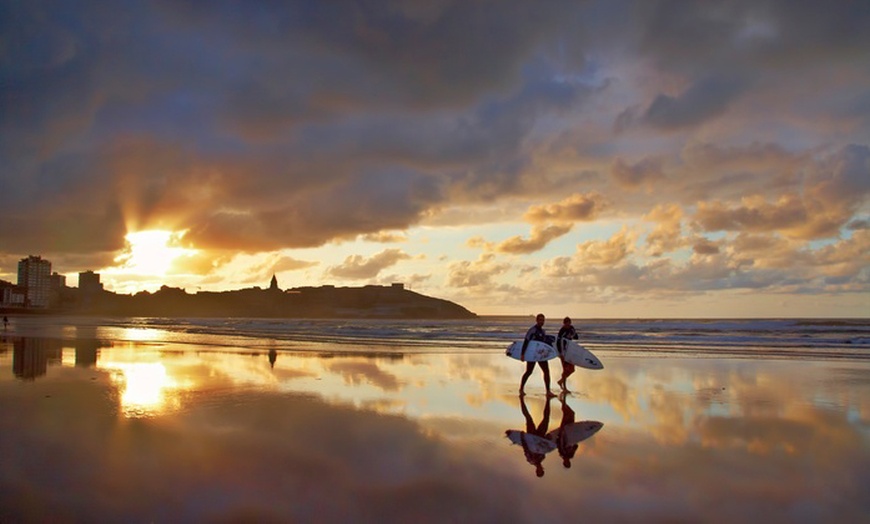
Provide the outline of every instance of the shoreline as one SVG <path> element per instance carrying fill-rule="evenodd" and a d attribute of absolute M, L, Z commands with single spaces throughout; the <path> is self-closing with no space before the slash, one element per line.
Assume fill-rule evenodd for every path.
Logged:
<path fill-rule="evenodd" d="M 452 320 L 276 319 L 225 317 L 219 318 L 115 317 L 40 316 L 11 318 L 8 329 L 0 332 L 3 337 L 29 336 L 50 337 L 65 340 L 88 339 L 123 342 L 181 343 L 220 347 L 232 346 L 269 347 L 284 350 L 342 353 L 382 352 L 415 354 L 430 353 L 499 353 L 527 328 L 523 318 L 510 317 Z M 621 320 L 597 321 L 582 319 L 575 323 L 580 333 L 580 343 L 602 358 L 622 356 L 770 359 L 796 359 L 870 361 L 870 321 L 831 321 L 819 319 L 791 320 L 761 320 L 649 321 Z"/>
<path fill-rule="evenodd" d="M 13 307 L 0 307 L 0 315 L 17 316 L 73 317 L 92 318 L 162 318 L 173 319 L 196 318 L 220 318 L 302 320 L 362 320 L 366 319 L 402 321 L 451 320 L 467 321 L 482 320 L 530 320 L 532 324 L 537 313 L 497 314 L 472 314 L 475 316 L 448 318 L 435 316 L 415 318 L 391 317 L 339 316 L 310 317 L 304 316 L 291 317 L 283 316 L 263 316 L 214 315 L 200 316 L 183 314 L 166 316 L 142 315 L 109 315 L 104 312 L 83 312 Z M 676 316 L 622 317 L 614 316 L 606 317 L 576 316 L 568 313 L 575 322 L 594 322 L 627 321 L 646 322 L 667 321 L 671 322 L 682 321 L 708 322 L 723 321 L 800 321 L 830 323 L 840 321 L 870 325 L 870 315 L 861 315 L 845 316 L 841 315 L 823 316 L 762 316 L 754 317 L 732 316 L 713 317 L 705 316 Z M 559 321 L 564 315 L 549 315 L 547 320 L 551 323 Z"/>

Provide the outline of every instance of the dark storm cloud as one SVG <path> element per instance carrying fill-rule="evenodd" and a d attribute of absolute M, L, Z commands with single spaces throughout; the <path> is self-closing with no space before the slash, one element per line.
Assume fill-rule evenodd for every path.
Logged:
<path fill-rule="evenodd" d="M 673 129 L 697 124 L 717 115 L 724 111 L 729 103 L 746 88 L 745 82 L 736 79 L 726 78 L 702 79 L 677 96 L 658 95 L 646 111 L 644 119 L 653 126 L 664 129 Z"/>
<path fill-rule="evenodd" d="M 611 173 L 613 178 L 620 186 L 628 188 L 636 188 L 645 184 L 650 184 L 662 179 L 664 176 L 660 159 L 650 158 L 644 159 L 632 165 L 628 165 L 624 160 L 618 157 L 611 168 Z"/>
<path fill-rule="evenodd" d="M 643 122 L 655 129 L 686 130 L 722 117 L 756 88 L 779 94 L 783 79 L 821 62 L 835 68 L 866 56 L 868 9 L 862 2 L 840 2 L 820 8 L 813 2 L 668 2 L 450 1 L 380 2 L 236 1 L 24 2 L 0 1 L 0 251 L 19 254 L 108 253 L 121 247 L 127 228 L 190 229 L 185 240 L 198 247 L 245 251 L 314 246 L 386 230 L 400 231 L 447 206 L 496 202 L 501 196 L 558 190 L 537 169 L 541 147 L 586 125 L 583 109 L 609 106 L 611 119 L 630 106 L 624 127 Z M 623 57 L 670 79 L 629 87 L 638 91 L 636 99 L 606 98 L 635 80 L 596 74 L 607 65 L 618 74 Z M 819 178 L 811 188 L 827 202 L 842 201 L 860 185 L 861 163 L 854 159 L 839 181 Z M 663 169 L 641 163 L 617 168 L 615 180 L 629 186 L 663 179 Z M 726 225 L 747 223 L 754 211 L 730 219 L 737 206 L 723 204 L 709 220 Z M 845 89 L 835 108 L 866 107 L 866 90 Z M 668 158 L 657 151 L 635 153 L 613 146 L 625 158 Z M 721 182 L 754 180 L 749 169 Z"/>
<path fill-rule="evenodd" d="M 54 3 L 3 3 L 0 85 L 0 153 L 5 165 L 1 196 L 4 248 L 18 250 L 118 249 L 126 227 L 190 227 L 189 240 L 203 247 L 235 247 L 246 250 L 319 245 L 331 239 L 411 225 L 423 211 L 447 198 L 446 183 L 458 187 L 451 193 L 473 200 L 478 192 L 492 195 L 515 186 L 524 161 L 515 149 L 541 112 L 556 111 L 574 104 L 584 88 L 538 76 L 523 69 L 542 41 L 570 20 L 554 1 L 540 6 L 517 2 L 485 3 L 225 2 L 204 6 L 191 2 L 103 4 L 84 2 Z M 489 181 L 490 176 L 510 177 L 500 182 Z"/>
<path fill-rule="evenodd" d="M 258 58 L 264 66 L 295 65 L 297 69 L 252 66 L 254 72 L 268 73 L 264 76 L 253 75 L 248 86 L 268 87 L 277 73 L 295 77 L 314 72 L 316 77 L 292 84 L 305 94 L 304 86 L 325 87 L 332 85 L 333 92 L 344 92 L 354 99 L 365 98 L 387 104 L 443 104 L 446 98 L 465 103 L 473 102 L 481 92 L 509 87 L 514 81 L 524 58 L 553 30 L 558 30 L 568 22 L 560 2 L 533 4 L 522 2 L 471 2 L 455 1 L 433 2 L 364 2 L 353 0 L 329 2 L 252 2 L 227 0 L 204 7 L 198 2 L 166 2 L 162 5 L 168 20 L 186 30 L 193 30 L 220 40 L 228 38 L 237 45 L 236 52 Z"/>
<path fill-rule="evenodd" d="M 806 78 L 824 77 L 841 67 L 849 68 L 866 59 L 866 50 L 870 45 L 870 31 L 864 30 L 870 23 L 870 5 L 865 2 L 840 2 L 823 6 L 813 1 L 768 1 L 736 0 L 715 3 L 664 0 L 636 3 L 620 36 L 629 48 L 650 60 L 657 71 L 682 80 L 684 88 L 658 92 L 642 112 L 642 120 L 657 128 L 672 130 L 699 124 L 720 115 L 755 87 L 771 88 L 797 75 Z M 826 103 L 844 113 L 861 107 L 866 94 L 846 91 Z M 639 119 L 639 107 L 625 109 L 614 121 L 616 130 L 623 130 Z M 837 80 L 832 77 L 825 80 L 835 87 Z"/>
<path fill-rule="evenodd" d="M 633 22 L 639 33 L 638 50 L 655 58 L 657 66 L 668 69 L 705 77 L 713 72 L 725 70 L 762 73 L 757 68 L 780 70 L 800 68 L 821 58 L 832 63 L 848 63 L 865 56 L 870 40 L 870 32 L 865 30 L 870 19 L 870 6 L 865 2 L 837 2 L 821 6 L 813 0 L 777 1 L 731 0 L 710 5 L 706 2 L 689 2 L 681 0 L 663 0 L 650 2 L 639 2 L 633 12 Z"/>

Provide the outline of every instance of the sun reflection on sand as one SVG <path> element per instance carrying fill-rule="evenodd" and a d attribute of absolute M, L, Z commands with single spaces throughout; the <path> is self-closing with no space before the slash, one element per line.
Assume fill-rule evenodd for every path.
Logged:
<path fill-rule="evenodd" d="M 121 330 L 121 339 L 136 342 L 146 342 L 159 340 L 161 335 L 165 333 L 164 331 L 150 328 L 125 328 Z"/>
<path fill-rule="evenodd" d="M 131 418 L 151 417 L 178 408 L 179 400 L 175 393 L 182 389 L 181 385 L 169 375 L 162 362 L 108 362 L 100 365 L 102 369 L 109 371 L 111 379 L 118 387 L 120 391 L 120 408 L 124 416 Z"/>

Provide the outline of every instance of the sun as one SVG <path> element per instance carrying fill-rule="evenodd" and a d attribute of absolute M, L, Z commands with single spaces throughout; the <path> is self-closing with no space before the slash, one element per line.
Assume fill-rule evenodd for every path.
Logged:
<path fill-rule="evenodd" d="M 145 276 L 164 276 L 169 273 L 174 262 L 179 258 L 196 254 L 198 250 L 180 247 L 178 244 L 187 231 L 174 232 L 163 230 L 145 230 L 141 231 L 128 233 L 125 237 L 127 248 L 115 261 L 121 265 L 125 271 L 133 274 Z"/>

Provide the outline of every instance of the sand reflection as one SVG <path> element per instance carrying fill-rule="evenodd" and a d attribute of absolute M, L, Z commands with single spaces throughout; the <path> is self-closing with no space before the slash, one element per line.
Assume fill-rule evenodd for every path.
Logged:
<path fill-rule="evenodd" d="M 577 372 L 570 378 L 573 395 L 547 400 L 540 382 L 529 382 L 525 398 L 515 394 L 522 368 L 499 354 L 439 354 L 390 357 L 283 352 L 272 348 L 214 348 L 161 343 L 11 340 L 0 348 L 0 449 L 8 451 L 0 465 L 0 506 L 11 521 L 375 521 L 574 522 L 582 510 L 583 520 L 635 522 L 859 522 L 870 510 L 865 488 L 870 459 L 866 398 L 870 398 L 870 366 L 861 363 L 611 358 L 603 372 Z M 504 434 L 507 428 L 538 437 L 515 443 Z M 73 351 L 77 358 L 60 358 L 58 351 Z"/>
<path fill-rule="evenodd" d="M 135 342 L 147 342 L 159 340 L 164 335 L 165 331 L 149 328 L 120 328 L 120 339 Z"/>
<path fill-rule="evenodd" d="M 100 368 L 108 371 L 112 380 L 120 390 L 119 394 L 121 413 L 128 417 L 140 417 L 155 416 L 166 410 L 178 407 L 178 401 L 172 394 L 179 389 L 177 382 L 168 375 L 165 367 L 161 362 L 144 363 L 109 362 L 100 364 Z"/>

